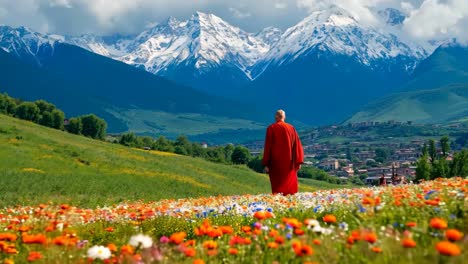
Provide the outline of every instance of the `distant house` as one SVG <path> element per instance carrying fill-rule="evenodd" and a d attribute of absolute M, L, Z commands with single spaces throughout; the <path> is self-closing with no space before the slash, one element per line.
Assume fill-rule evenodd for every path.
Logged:
<path fill-rule="evenodd" d="M 352 167 L 343 167 L 342 170 L 343 171 L 345 176 L 348 177 L 353 177 L 354 175 L 354 168 Z"/>
<path fill-rule="evenodd" d="M 208 147 L 207 143 L 203 142 L 201 144 L 202 148 L 206 148 L 205 149 Z"/>
<path fill-rule="evenodd" d="M 339 161 L 336 159 L 330 159 L 332 160 L 327 160 L 323 161 L 319 164 L 319 168 L 320 168 L 327 171 L 336 170 L 338 170 L 340 167 Z"/>

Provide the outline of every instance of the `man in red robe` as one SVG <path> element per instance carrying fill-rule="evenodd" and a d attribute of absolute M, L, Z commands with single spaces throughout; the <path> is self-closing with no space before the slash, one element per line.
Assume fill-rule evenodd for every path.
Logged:
<path fill-rule="evenodd" d="M 280 193 L 284 195 L 293 194 L 297 193 L 298 189 L 298 185 L 297 172 L 304 160 L 304 155 L 302 146 L 298 134 L 293 126 L 285 122 L 286 116 L 284 110 L 277 110 L 275 118 L 276 122 L 268 127 L 267 129 L 264 148 L 264 153 L 262 163 L 265 167 L 265 172 L 269 174 L 273 194 Z"/>

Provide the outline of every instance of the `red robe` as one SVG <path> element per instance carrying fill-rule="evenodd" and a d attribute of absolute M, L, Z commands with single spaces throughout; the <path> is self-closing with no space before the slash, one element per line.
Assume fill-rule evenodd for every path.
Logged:
<path fill-rule="evenodd" d="M 267 128 L 262 165 L 269 167 L 269 175 L 273 194 L 280 193 L 284 195 L 293 194 L 297 193 L 298 189 L 297 171 L 304 160 L 304 155 L 302 146 L 298 134 L 293 126 L 282 121 L 280 121 L 271 125 Z"/>

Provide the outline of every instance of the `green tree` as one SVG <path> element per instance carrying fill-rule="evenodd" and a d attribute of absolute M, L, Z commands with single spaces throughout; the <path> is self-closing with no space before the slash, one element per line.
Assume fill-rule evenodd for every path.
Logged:
<path fill-rule="evenodd" d="M 209 161 L 211 161 L 219 163 L 225 163 L 226 161 L 223 148 L 221 147 L 214 147 L 208 149 L 206 154 Z"/>
<path fill-rule="evenodd" d="M 264 169 L 264 167 L 262 163 L 262 157 L 260 156 L 255 156 L 248 162 L 247 166 L 251 169 L 259 173 L 262 173 Z"/>
<path fill-rule="evenodd" d="M 422 150 L 422 155 L 424 156 L 428 156 L 428 148 L 426 143 L 424 143 Z"/>
<path fill-rule="evenodd" d="M 176 139 L 176 140 L 174 144 L 175 148 L 175 153 L 183 155 L 192 155 L 192 145 L 186 136 L 182 135 Z"/>
<path fill-rule="evenodd" d="M 382 162 L 380 163 L 386 162 L 389 156 L 390 152 L 388 149 L 381 148 L 377 148 L 375 151 L 376 156 L 375 159 L 378 162 Z"/>
<path fill-rule="evenodd" d="M 192 151 L 192 155 L 193 157 L 197 157 L 206 158 L 207 154 L 206 155 L 206 150 L 201 144 L 197 143 L 192 143 L 191 149 Z"/>
<path fill-rule="evenodd" d="M 85 115 L 80 117 L 82 124 L 82 134 L 85 136 L 90 137 L 95 139 L 99 139 L 103 140 L 105 138 L 106 134 L 107 125 L 105 121 L 102 119 L 93 114 L 88 114 L 90 115 Z"/>
<path fill-rule="evenodd" d="M 431 162 L 432 165 L 436 160 L 437 154 L 436 145 L 435 147 L 435 142 L 432 138 L 431 140 L 430 138 L 429 143 L 428 151 Z"/>
<path fill-rule="evenodd" d="M 64 124 L 65 116 L 64 112 L 58 109 L 54 109 L 51 113 L 51 125 L 50 127 L 61 130 L 64 129 Z"/>
<path fill-rule="evenodd" d="M 53 119 L 52 114 L 50 112 L 46 111 L 44 112 L 42 112 L 38 123 L 41 125 L 49 127 L 52 127 Z"/>
<path fill-rule="evenodd" d="M 417 160 L 416 165 L 416 176 L 415 180 L 418 182 L 421 180 L 429 180 L 431 175 L 431 166 L 427 160 L 428 160 L 428 156 L 423 155 Z"/>
<path fill-rule="evenodd" d="M 233 144 L 227 144 L 224 148 L 224 150 L 225 160 L 230 163 L 231 161 L 232 163 L 232 161 L 231 157 L 233 152 L 235 148 Z"/>
<path fill-rule="evenodd" d="M 130 133 L 126 133 L 122 135 L 121 136 L 119 142 L 122 146 L 123 145 L 131 147 L 137 147 L 138 142 L 138 138 L 137 137 L 133 132 L 128 132 Z"/>
<path fill-rule="evenodd" d="M 450 176 L 452 177 L 456 176 L 463 177 L 467 177 L 468 175 L 468 149 L 464 149 L 459 152 L 455 153 L 452 163 L 450 165 Z"/>
<path fill-rule="evenodd" d="M 441 149 L 444 157 L 446 157 L 447 154 L 450 150 L 450 140 L 448 136 L 443 136 L 440 140 Z"/>
<path fill-rule="evenodd" d="M 0 94 L 0 113 L 7 114 L 11 115 L 14 114 L 16 106 L 17 105 L 14 99 L 10 97 L 6 94 Z"/>
<path fill-rule="evenodd" d="M 245 147 L 239 145 L 235 147 L 231 157 L 233 163 L 236 164 L 246 164 L 249 162 L 250 158 L 251 155 L 249 150 Z"/>
<path fill-rule="evenodd" d="M 69 133 L 76 134 L 78 135 L 82 133 L 82 131 L 83 127 L 82 122 L 80 118 L 70 118 L 68 124 L 65 128 Z"/>
<path fill-rule="evenodd" d="M 434 163 L 431 173 L 431 179 L 434 179 L 440 177 L 444 178 L 448 178 L 449 176 L 449 167 L 447 162 L 444 155 L 444 157 L 442 157 Z"/>
<path fill-rule="evenodd" d="M 23 102 L 16 108 L 15 115 L 19 118 L 30 121 L 37 122 L 38 122 L 40 115 L 40 111 L 36 104 L 35 104 L 31 102 Z"/>
<path fill-rule="evenodd" d="M 154 149 L 158 150 L 159 151 L 170 152 L 174 152 L 175 150 L 172 142 L 167 139 L 163 136 L 161 136 L 155 141 L 154 145 Z"/>
<path fill-rule="evenodd" d="M 40 111 L 41 114 L 45 112 L 47 112 L 51 113 L 56 107 L 55 105 L 43 100 L 38 100 L 34 102 L 38 107 Z"/>

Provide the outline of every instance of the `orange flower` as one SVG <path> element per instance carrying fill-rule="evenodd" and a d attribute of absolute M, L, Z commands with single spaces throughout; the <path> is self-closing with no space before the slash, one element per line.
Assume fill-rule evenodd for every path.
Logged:
<path fill-rule="evenodd" d="M 300 236 L 304 234 L 305 233 L 304 230 L 300 229 L 301 228 L 296 228 L 294 231 L 294 233 L 298 236 Z"/>
<path fill-rule="evenodd" d="M 432 218 L 430 221 L 430 225 L 432 228 L 439 229 L 446 229 L 448 225 L 447 226 L 447 222 L 443 219 L 439 218 Z"/>
<path fill-rule="evenodd" d="M 304 256 L 308 256 L 313 254 L 313 248 L 308 245 L 300 243 L 302 242 L 296 241 L 294 242 L 293 242 L 292 246 L 294 250 L 296 255 L 300 257 Z"/>
<path fill-rule="evenodd" d="M 205 262 L 201 259 L 197 259 L 193 261 L 193 264 L 205 264 Z"/>
<path fill-rule="evenodd" d="M 14 261 L 11 259 L 5 259 L 3 263 L 4 264 L 14 264 Z"/>
<path fill-rule="evenodd" d="M 203 247 L 207 249 L 216 249 L 218 245 L 216 244 L 218 243 L 212 240 L 207 240 L 209 241 L 206 241 L 203 243 Z"/>
<path fill-rule="evenodd" d="M 372 244 L 373 242 L 374 244 L 377 240 L 377 235 L 375 233 L 371 232 L 370 233 L 366 233 L 364 236 L 364 240 Z"/>
<path fill-rule="evenodd" d="M 114 232 L 114 228 L 113 227 L 109 227 L 105 229 L 105 231 L 110 232 Z"/>
<path fill-rule="evenodd" d="M 402 241 L 402 246 L 406 248 L 412 248 L 416 247 L 416 243 L 413 239 L 409 238 L 404 238 Z"/>
<path fill-rule="evenodd" d="M 263 220 L 269 218 L 273 217 L 272 216 L 272 213 L 267 211 L 258 211 L 254 213 L 253 217 L 259 220 Z"/>
<path fill-rule="evenodd" d="M 23 233 L 22 237 L 23 243 L 28 244 L 46 244 L 47 240 L 46 236 L 42 234 L 30 235 Z"/>
<path fill-rule="evenodd" d="M 285 240 L 284 237 L 277 235 L 279 236 L 275 237 L 275 242 L 282 245 L 282 243 L 283 245 Z"/>
<path fill-rule="evenodd" d="M 207 253 L 209 256 L 216 256 L 218 253 L 217 249 L 211 249 L 213 250 L 208 250 Z"/>
<path fill-rule="evenodd" d="M 295 228 L 300 228 L 302 225 L 302 223 L 295 218 L 284 218 L 282 219 L 283 223 L 284 223 L 289 226 Z"/>
<path fill-rule="evenodd" d="M 447 239 L 453 242 L 453 241 L 457 241 L 463 238 L 463 233 L 455 229 L 448 229 L 445 234 Z"/>
<path fill-rule="evenodd" d="M 362 204 L 367 205 L 372 205 L 374 204 L 374 200 L 370 197 L 364 197 L 362 200 Z"/>
<path fill-rule="evenodd" d="M 181 244 L 187 235 L 186 232 L 182 231 L 181 232 L 177 232 L 171 235 L 170 238 L 170 242 L 174 243 L 175 244 Z"/>
<path fill-rule="evenodd" d="M 317 239 L 314 239 L 313 242 L 313 244 L 318 245 L 322 244 L 321 243 L 321 241 Z"/>
<path fill-rule="evenodd" d="M 115 244 L 111 243 L 110 242 L 107 246 L 111 252 L 116 252 L 117 250 L 117 248 Z"/>
<path fill-rule="evenodd" d="M 52 242 L 56 245 L 63 246 L 72 246 L 74 245 L 78 242 L 78 238 L 76 237 L 72 237 L 65 235 L 61 236 L 59 236 L 55 238 L 54 238 Z"/>
<path fill-rule="evenodd" d="M 7 254 L 18 254 L 18 252 L 15 246 L 16 245 L 9 245 L 6 249 L 5 247 L 3 251 Z"/>
<path fill-rule="evenodd" d="M 233 234 L 233 232 L 234 232 L 232 227 L 230 226 L 221 226 L 220 229 L 221 230 L 223 234 Z"/>
<path fill-rule="evenodd" d="M 337 220 L 335 216 L 333 215 L 332 215 L 328 214 L 330 215 L 326 215 L 323 217 L 323 221 L 327 223 L 336 223 Z"/>
<path fill-rule="evenodd" d="M 381 253 L 382 251 L 383 250 L 379 247 L 372 247 L 371 250 L 376 253 Z"/>
<path fill-rule="evenodd" d="M 406 226 L 409 227 L 413 227 L 417 226 L 417 223 L 415 222 L 410 222 L 406 223 Z"/>
<path fill-rule="evenodd" d="M 436 248 L 439 253 L 443 255 L 450 256 L 456 256 L 461 254 L 461 252 L 460 248 L 456 244 L 446 241 L 441 241 L 436 244 Z"/>
<path fill-rule="evenodd" d="M 435 206 L 439 205 L 439 201 L 435 200 L 425 200 L 425 204 Z"/>
<path fill-rule="evenodd" d="M 121 254 L 126 255 L 133 255 L 134 251 L 134 248 L 130 245 L 125 245 L 121 247 Z"/>
<path fill-rule="evenodd" d="M 268 249 L 269 248 L 275 249 L 279 247 L 279 245 L 275 242 L 269 242 L 267 245 Z"/>
<path fill-rule="evenodd" d="M 194 248 L 188 247 L 190 248 L 186 248 L 184 252 L 184 254 L 188 257 L 194 257 L 196 254 L 196 250 Z"/>
<path fill-rule="evenodd" d="M 8 241 L 13 242 L 17 240 L 17 235 L 12 233 L 0 233 L 0 241 Z"/>
<path fill-rule="evenodd" d="M 247 234 L 251 234 L 251 227 L 249 226 L 242 226 L 242 228 L 241 228 L 243 232 Z"/>
<path fill-rule="evenodd" d="M 229 254 L 232 255 L 237 255 L 238 253 L 238 249 L 234 248 L 229 248 L 228 251 Z"/>
<path fill-rule="evenodd" d="M 42 254 L 39 252 L 31 251 L 28 256 L 27 258 L 28 262 L 32 262 L 38 260 L 42 258 Z"/>

